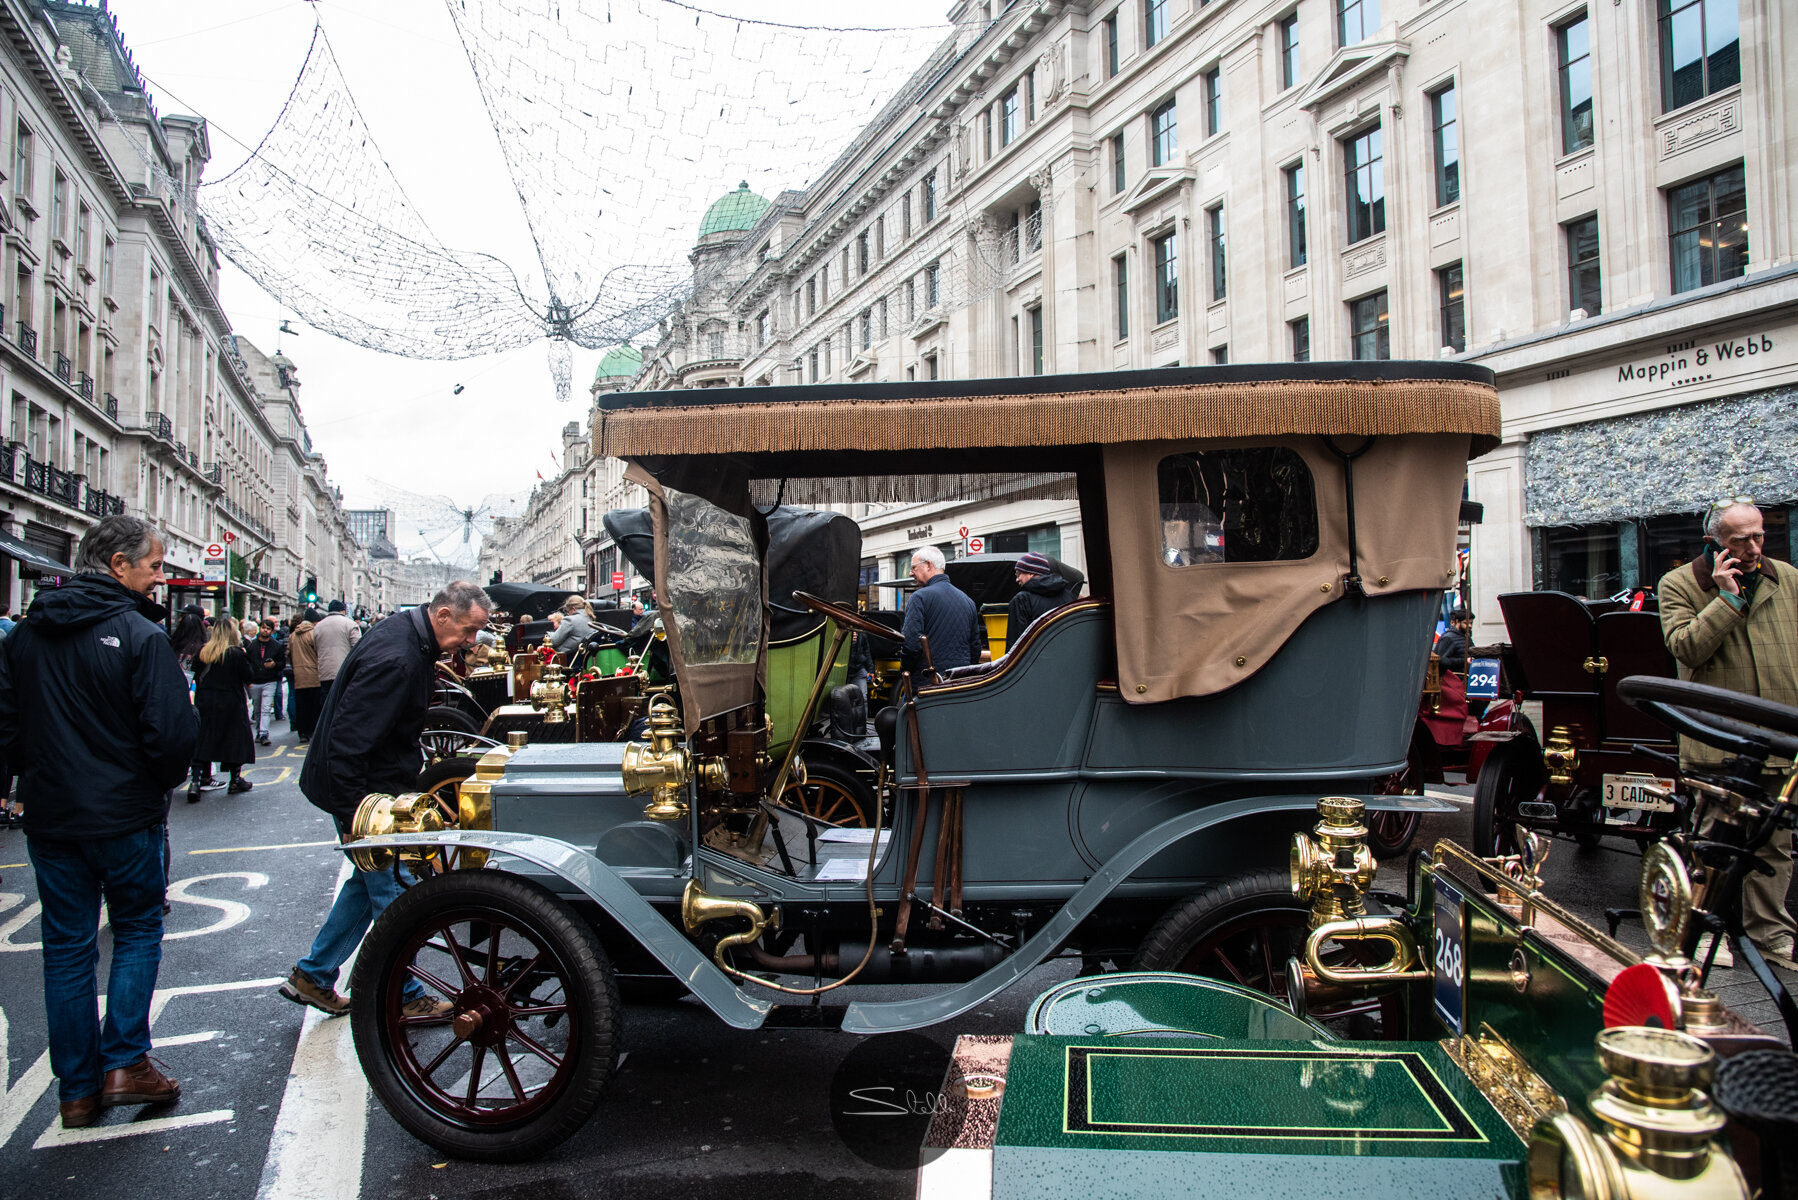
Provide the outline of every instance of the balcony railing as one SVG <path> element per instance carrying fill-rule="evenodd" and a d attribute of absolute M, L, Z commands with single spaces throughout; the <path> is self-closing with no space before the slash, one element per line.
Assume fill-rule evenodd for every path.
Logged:
<path fill-rule="evenodd" d="M 115 395 L 109 392 L 104 394 L 104 410 L 108 418 L 116 422 L 119 414 L 119 403 Z"/>
<path fill-rule="evenodd" d="M 37 332 L 23 321 L 18 321 L 17 326 L 17 338 L 20 349 L 27 355 L 35 358 L 37 351 Z"/>
<path fill-rule="evenodd" d="M 16 482 L 18 451 L 22 449 L 21 444 L 8 441 L 0 445 L 0 477 L 9 482 Z"/>
<path fill-rule="evenodd" d="M 88 488 L 83 507 L 87 513 L 102 518 L 113 515 L 122 515 L 125 508 L 123 499 L 100 490 Z"/>
<path fill-rule="evenodd" d="M 73 371 L 72 362 L 68 356 L 60 351 L 53 351 L 53 367 L 57 375 L 65 382 L 71 382 Z"/>
<path fill-rule="evenodd" d="M 79 374 L 76 386 L 78 391 L 86 401 L 92 402 L 94 398 L 95 387 L 93 378 L 85 372 Z"/>
<path fill-rule="evenodd" d="M 48 463 L 37 461 L 27 457 L 25 485 L 27 489 L 73 507 L 80 507 L 80 481 L 73 475 L 59 469 Z"/>
<path fill-rule="evenodd" d="M 221 464 L 215 462 L 206 465 L 203 472 L 205 477 L 214 484 L 222 486 L 223 469 Z"/>
<path fill-rule="evenodd" d="M 143 428 L 150 431 L 155 437 L 167 441 L 172 441 L 172 424 L 168 416 L 155 412 L 149 412 L 145 414 Z"/>

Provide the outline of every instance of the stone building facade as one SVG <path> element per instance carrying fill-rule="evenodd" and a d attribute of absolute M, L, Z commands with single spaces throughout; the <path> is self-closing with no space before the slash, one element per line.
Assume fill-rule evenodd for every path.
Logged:
<path fill-rule="evenodd" d="M 815 184 L 755 206 L 727 192 L 732 221 L 707 220 L 694 253 L 697 288 L 648 353 L 634 388 L 926 380 L 1263 361 L 1445 357 L 1491 366 L 1503 395 L 1505 444 L 1469 467 L 1469 496 L 1485 506 L 1471 537 L 1469 592 L 1483 637 L 1503 636 L 1496 594 L 1543 585 L 1599 596 L 1654 577 L 1691 551 L 1708 500 L 1747 493 L 1768 506 L 1774 553 L 1789 553 L 1787 506 L 1798 497 L 1798 464 L 1787 429 L 1798 375 L 1798 92 L 1783 85 L 1781 55 L 1798 31 L 1781 0 L 1285 0 L 1044 0 L 954 6 L 955 35 Z M 1080 564 L 1078 514 L 1050 502 L 909 506 L 866 519 L 871 573 L 901 572 L 911 547 L 980 533 L 992 548 L 1042 548 Z"/>
<path fill-rule="evenodd" d="M 219 303 L 219 255 L 194 202 L 211 151 L 207 126 L 196 117 L 159 116 L 110 13 L 104 7 L 53 0 L 0 0 L 0 394 L 7 426 L 0 448 L 0 602 L 21 609 L 44 579 L 57 577 L 84 531 L 113 511 L 145 516 L 165 530 L 169 575 L 194 580 L 205 574 L 205 547 L 225 545 L 237 610 L 257 615 L 292 611 L 304 569 L 312 566 L 355 592 L 360 552 L 343 535 L 340 500 L 319 506 L 324 534 L 302 553 L 286 509 L 301 490 L 290 478 L 295 446 L 306 442 L 295 399 L 281 412 L 281 387 L 254 377 L 250 361 L 267 361 L 234 336 Z M 311 468 L 323 489 L 323 462 L 311 454 Z"/>
<path fill-rule="evenodd" d="M 552 478 L 541 478 L 531 493 L 523 514 L 517 517 L 495 517 L 489 532 L 482 539 L 476 572 L 476 579 L 536 583 L 588 593 L 588 574 L 582 543 L 597 525 L 597 513 L 592 502 L 589 469 L 592 457 L 587 435 L 579 422 L 568 422 L 562 430 L 561 468 Z"/>

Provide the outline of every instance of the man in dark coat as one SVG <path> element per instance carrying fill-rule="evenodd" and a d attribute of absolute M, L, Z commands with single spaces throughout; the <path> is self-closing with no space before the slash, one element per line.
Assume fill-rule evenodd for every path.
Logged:
<path fill-rule="evenodd" d="M 286 646 L 275 638 L 273 622 L 265 618 L 258 627 L 257 636 L 246 641 L 244 648 L 250 664 L 250 710 L 257 743 L 264 746 L 271 745 L 269 731 L 271 714 L 279 716 L 279 689 L 287 661 Z"/>
<path fill-rule="evenodd" d="M 1473 613 L 1463 607 L 1458 607 L 1449 613 L 1447 630 L 1438 638 L 1435 648 L 1442 669 L 1459 673 L 1466 672 L 1469 640 L 1474 619 Z"/>
<path fill-rule="evenodd" d="M 1014 566 L 1019 591 L 1013 596 L 1008 606 L 1006 648 L 1008 653 L 1029 626 L 1040 616 L 1078 600 L 1077 590 L 1055 569 L 1055 565 L 1047 556 L 1034 552 L 1021 554 Z"/>
<path fill-rule="evenodd" d="M 925 667 L 921 638 L 929 638 L 930 663 L 938 672 L 978 662 L 987 650 L 986 630 L 975 602 L 949 581 L 942 552 L 928 545 L 913 552 L 910 576 L 920 584 L 905 602 L 902 630 L 901 667 L 915 676 Z"/>
<path fill-rule="evenodd" d="M 59 1082 L 61 1120 L 65 1129 L 91 1125 L 103 1106 L 163 1103 L 178 1099 L 180 1088 L 150 1061 L 149 1009 L 160 966 L 168 793 L 187 773 L 199 729 L 184 677 L 162 626 L 166 613 L 147 596 L 163 582 L 163 541 L 150 523 L 113 515 L 87 533 L 75 553 L 76 578 L 61 588 L 39 592 L 25 619 L 0 648 L 0 755 L 19 772 L 19 794 L 26 804 L 24 825 L 42 907 L 44 985 L 50 1061 Z M 97 932 L 104 897 L 112 941 L 106 1017 L 99 1019 L 96 984 Z"/>
<path fill-rule="evenodd" d="M 400 612 L 382 621 L 357 643 L 342 664 L 324 702 L 299 778 L 300 789 L 314 805 L 333 816 L 341 841 L 348 841 L 351 821 L 361 800 L 371 792 L 398 794 L 412 789 L 422 765 L 419 739 L 434 690 L 435 664 L 440 655 L 473 644 L 493 605 L 483 590 L 470 582 L 448 584 L 429 604 Z M 349 1010 L 349 1000 L 334 990 L 339 971 L 373 921 L 397 895 L 400 887 L 391 870 L 356 871 L 346 880 L 310 949 L 279 990 L 286 998 L 337 1016 Z M 433 1015 L 449 1010 L 448 1001 L 429 997 L 415 979 L 405 987 L 407 1015 Z"/>

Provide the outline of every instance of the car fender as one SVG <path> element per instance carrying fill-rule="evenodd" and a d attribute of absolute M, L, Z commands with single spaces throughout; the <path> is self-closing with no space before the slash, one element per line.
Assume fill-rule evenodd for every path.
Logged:
<path fill-rule="evenodd" d="M 407 847 L 455 847 L 485 850 L 518 858 L 551 872 L 599 906 L 628 932 L 675 977 L 727 1024 L 746 1031 L 760 1028 L 774 1004 L 770 1001 L 742 990 L 675 926 L 608 865 L 581 848 L 553 838 L 531 834 L 471 830 L 372 837 L 341 846 L 342 850 Z"/>
<path fill-rule="evenodd" d="M 1048 922 L 1016 952 L 971 981 L 925 996 L 895 1001 L 851 1003 L 841 1026 L 847 1032 L 867 1035 L 917 1029 L 960 1016 L 1016 982 L 1054 952 L 1111 892 L 1154 856 L 1184 838 L 1236 819 L 1273 812 L 1301 812 L 1315 810 L 1316 798 L 1291 794 L 1242 798 L 1209 805 L 1174 816 L 1139 835 L 1103 864 Z M 1458 811 L 1453 804 L 1422 796 L 1360 796 L 1368 810 L 1445 813 Z"/>

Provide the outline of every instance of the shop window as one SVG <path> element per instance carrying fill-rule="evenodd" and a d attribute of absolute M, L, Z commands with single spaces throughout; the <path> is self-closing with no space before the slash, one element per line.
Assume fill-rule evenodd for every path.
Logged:
<path fill-rule="evenodd" d="M 1542 550 L 1542 587 L 1592 599 L 1604 599 L 1620 591 L 1624 586 L 1618 528 L 1614 523 L 1543 528 L 1539 531 Z"/>
<path fill-rule="evenodd" d="M 1319 550 L 1319 525 L 1312 475 L 1301 457 L 1289 448 L 1257 447 L 1169 455 L 1157 466 L 1163 561 L 1171 567 L 1226 562 L 1260 562 L 1306 559 Z"/>

